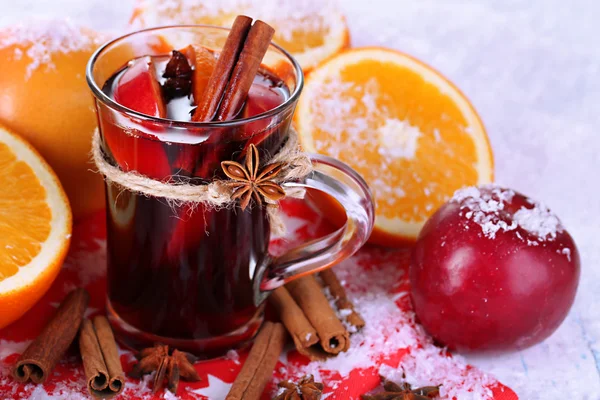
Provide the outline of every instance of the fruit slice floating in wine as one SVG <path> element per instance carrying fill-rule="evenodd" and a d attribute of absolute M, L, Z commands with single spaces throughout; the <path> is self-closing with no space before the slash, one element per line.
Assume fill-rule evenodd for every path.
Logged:
<path fill-rule="evenodd" d="M 191 46 L 193 50 L 194 62 L 193 91 L 193 95 L 196 102 L 202 97 L 208 84 L 210 77 L 214 71 L 216 64 L 216 59 L 213 53 L 203 47 L 198 47 L 194 48 Z"/>
<path fill-rule="evenodd" d="M 284 102 L 285 98 L 285 93 L 276 86 L 265 82 L 262 84 L 254 84 L 249 91 L 247 100 L 241 116 L 243 118 L 249 118 L 266 112 L 275 108 Z M 269 125 L 273 122 L 270 118 L 252 122 L 247 124 L 245 128 L 246 135 L 251 138 L 246 145 L 246 149 L 251 144 L 259 145 L 270 133 Z M 254 82 L 266 79 L 262 76 L 258 76 Z"/>
<path fill-rule="evenodd" d="M 110 148 L 114 159 L 123 171 L 136 171 L 151 178 L 158 179 L 171 175 L 171 167 L 162 144 L 148 135 L 153 129 L 152 123 L 147 121 L 141 121 L 139 131 L 135 132 L 135 136 L 129 134 L 125 134 L 115 126 L 109 125 L 103 129 L 104 139 Z M 144 114 L 155 117 L 166 118 L 166 106 L 162 94 L 161 88 L 156 76 L 154 63 L 151 57 L 143 57 L 132 61 L 128 67 L 110 83 L 114 86 L 113 98 L 121 105 Z M 147 154 L 143 157 L 137 157 L 136 154 Z"/>
<path fill-rule="evenodd" d="M 150 57 L 143 57 L 133 61 L 132 65 L 128 67 L 120 78 L 117 86 L 114 91 L 114 99 L 120 104 L 131 109 L 150 116 L 164 118 L 166 117 L 166 107 L 161 92 L 161 88 L 156 78 L 154 63 Z"/>

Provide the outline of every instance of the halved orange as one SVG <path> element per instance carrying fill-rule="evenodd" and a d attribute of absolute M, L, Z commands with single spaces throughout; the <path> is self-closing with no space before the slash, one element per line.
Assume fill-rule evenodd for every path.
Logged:
<path fill-rule="evenodd" d="M 427 218 L 458 189 L 466 185 L 474 185 L 491 182 L 493 178 L 493 160 L 490 145 L 482 122 L 467 98 L 450 82 L 434 69 L 403 53 L 385 48 L 361 48 L 346 51 L 326 61 L 312 72 L 308 78 L 297 108 L 295 120 L 304 150 L 332 156 L 347 163 L 365 178 L 372 190 L 376 204 L 375 228 L 370 241 L 378 244 L 395 246 L 413 242 Z"/>
<path fill-rule="evenodd" d="M 21 138 L 0 126 L 0 217 L 0 329 L 19 318 L 35 304 L 48 289 L 58 274 L 69 246 L 72 226 L 72 216 L 67 198 L 56 176 L 49 166 L 33 148 Z"/>
<path fill-rule="evenodd" d="M 230 27 L 237 14 L 245 14 L 265 21 L 275 28 L 274 42 L 280 45 L 296 58 L 306 73 L 324 60 L 348 47 L 350 42 L 349 33 L 345 20 L 333 0 L 312 0 L 299 2 L 295 0 L 242 0 L 234 2 L 197 2 L 193 4 L 185 0 L 139 0 L 131 18 L 131 26 L 137 28 L 177 24 L 203 24 Z"/>

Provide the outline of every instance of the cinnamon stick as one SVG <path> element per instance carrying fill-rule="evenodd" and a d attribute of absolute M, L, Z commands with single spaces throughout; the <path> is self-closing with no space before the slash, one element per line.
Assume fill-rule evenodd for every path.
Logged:
<path fill-rule="evenodd" d="M 232 73 L 217 113 L 216 119 L 219 121 L 226 121 L 234 118 L 238 113 L 246 100 L 251 86 L 260 66 L 262 60 L 267 51 L 275 31 L 272 27 L 262 21 L 258 20 L 251 27 L 238 60 Z"/>
<path fill-rule="evenodd" d="M 214 118 L 233 71 L 236 65 L 237 60 L 244 46 L 245 40 L 250 29 L 252 21 L 250 17 L 241 15 L 236 17 L 223 49 L 220 54 L 213 72 L 210 78 L 206 89 L 201 97 L 196 99 L 197 107 L 192 118 L 193 121 L 200 122 L 210 121 Z"/>
<path fill-rule="evenodd" d="M 273 374 L 274 369 L 280 354 L 282 352 L 286 337 L 285 328 L 279 323 L 265 322 L 257 336 L 253 346 L 240 372 L 234 382 L 225 400 L 255 400 L 259 399 L 266 385 Z"/>
<path fill-rule="evenodd" d="M 357 330 L 362 328 L 366 325 L 364 319 L 355 311 L 353 303 L 348 298 L 345 290 L 333 270 L 330 268 L 319 273 L 319 277 L 322 279 L 324 286 L 328 288 L 332 296 L 335 300 L 335 304 L 338 310 L 339 311 L 344 314 L 344 318 L 350 325 L 354 326 Z"/>
<path fill-rule="evenodd" d="M 23 383 L 29 380 L 35 383 L 41 383 L 45 381 L 58 361 L 72 342 L 78 331 L 85 311 L 89 301 L 89 294 L 85 289 L 79 288 L 71 292 L 63 301 L 52 318 L 39 335 L 28 347 L 18 360 L 13 370 L 13 375 L 16 380 Z"/>
<path fill-rule="evenodd" d="M 87 385 L 89 393 L 96 398 L 111 398 L 117 395 L 123 390 L 125 380 L 116 344 L 112 330 L 106 317 L 98 316 L 92 322 L 86 318 L 83 322 L 80 330 L 79 345 L 81 354 L 87 379 Z"/>
<path fill-rule="evenodd" d="M 291 296 L 286 287 L 280 287 L 271 293 L 269 300 L 294 342 L 296 349 L 302 354 L 314 360 L 324 359 L 327 356 L 320 346 L 314 346 L 319 343 L 319 338 L 315 329 L 306 317 L 302 310 Z"/>
<path fill-rule="evenodd" d="M 203 93 L 196 99 L 197 107 L 192 118 L 193 121 L 202 122 L 214 120 L 223 121 L 233 119 L 239 112 L 247 98 L 249 90 L 260 67 L 263 58 L 267 51 L 275 31 L 272 27 L 262 21 L 257 20 L 252 25 L 252 19 L 246 16 L 238 16 L 234 22 L 223 49 L 220 54 L 213 72 Z"/>
<path fill-rule="evenodd" d="M 350 345 L 349 333 L 344 326 L 339 320 L 322 291 L 322 288 L 311 274 L 288 283 L 286 287 L 292 297 L 300 307 L 310 322 L 317 331 L 323 350 L 329 354 L 336 355 L 343 351 L 347 351 Z"/>

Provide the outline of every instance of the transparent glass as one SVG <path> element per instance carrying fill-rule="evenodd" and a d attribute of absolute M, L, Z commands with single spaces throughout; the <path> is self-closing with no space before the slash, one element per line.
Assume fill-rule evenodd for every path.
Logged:
<path fill-rule="evenodd" d="M 251 339 L 262 322 L 264 301 L 270 291 L 300 276 L 327 268 L 351 255 L 363 245 L 371 232 L 374 216 L 371 194 L 363 179 L 345 164 L 327 157 L 314 155 L 312 159 L 314 171 L 301 181 L 285 183 L 286 187 L 317 189 L 331 195 L 346 209 L 348 220 L 338 231 L 277 257 L 269 255 L 270 226 L 265 208 L 255 205 L 243 211 L 239 208 L 218 210 L 186 204 L 172 204 L 161 198 L 138 195 L 114 184 L 107 183 L 107 246 L 108 250 L 107 303 L 109 318 L 120 342 L 137 349 L 159 342 L 206 357 L 218 355 Z M 266 112 L 249 118 L 217 123 L 180 122 L 143 115 L 116 103 L 101 90 L 104 84 L 131 59 L 146 55 L 163 55 L 192 43 L 220 51 L 228 33 L 228 29 L 205 26 L 176 26 L 140 31 L 124 36 L 104 45 L 92 56 L 87 69 L 87 80 L 95 98 L 102 148 L 108 161 L 126 171 L 133 171 L 158 180 L 179 180 L 198 185 L 223 175 L 219 165 L 222 160 L 239 160 L 250 142 L 257 146 L 262 156 L 276 153 L 287 140 L 294 110 L 303 85 L 303 76 L 299 65 L 286 51 L 272 44 L 263 61 L 263 68 L 283 81 L 291 94 L 284 103 Z"/>

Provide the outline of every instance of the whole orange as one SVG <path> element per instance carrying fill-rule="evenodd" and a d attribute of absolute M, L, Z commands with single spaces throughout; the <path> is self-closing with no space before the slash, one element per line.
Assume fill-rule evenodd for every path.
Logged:
<path fill-rule="evenodd" d="M 50 20 L 9 27 L 0 31 L 0 116 L 0 122 L 22 136 L 36 148 L 55 171 L 68 195 L 75 218 L 104 207 L 104 190 L 101 176 L 91 171 L 95 168 L 90 162 L 89 154 L 92 134 L 96 126 L 92 96 L 85 81 L 85 68 L 88 60 L 102 40 L 98 33 L 63 20 Z"/>

